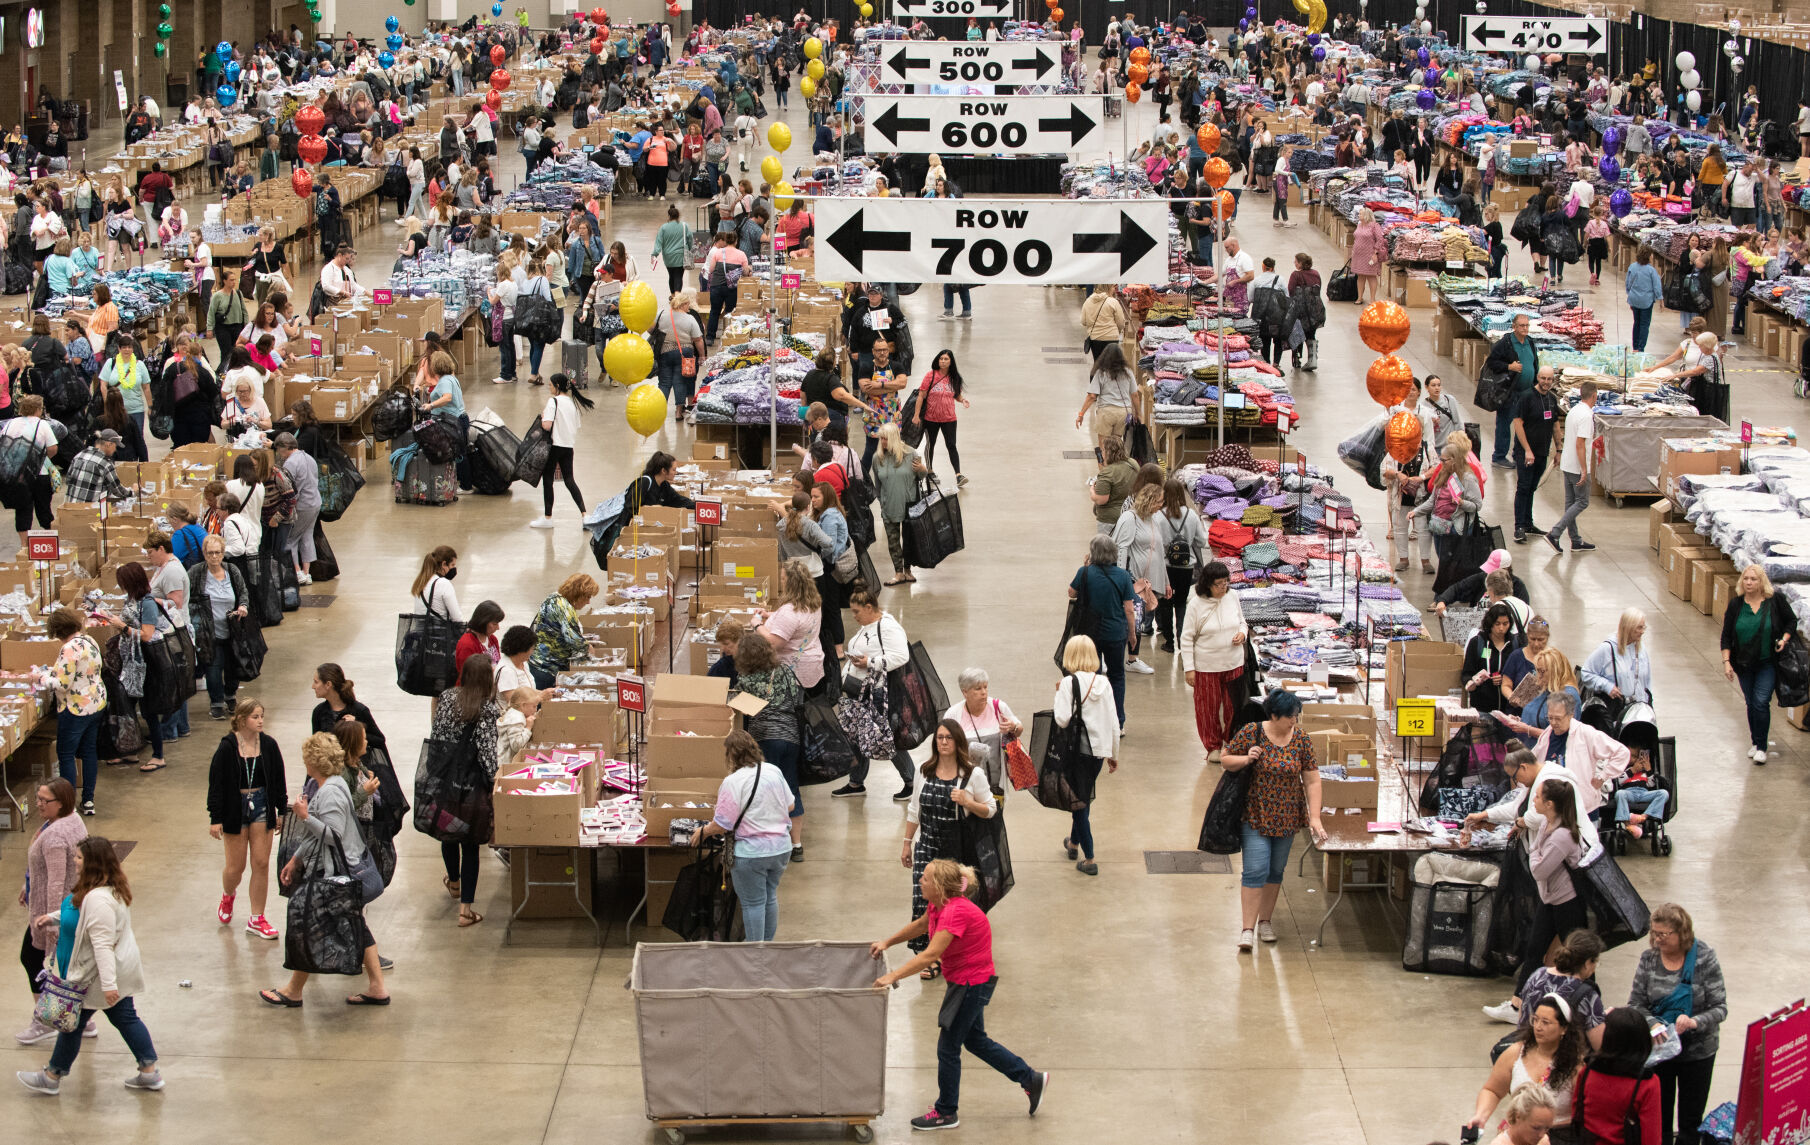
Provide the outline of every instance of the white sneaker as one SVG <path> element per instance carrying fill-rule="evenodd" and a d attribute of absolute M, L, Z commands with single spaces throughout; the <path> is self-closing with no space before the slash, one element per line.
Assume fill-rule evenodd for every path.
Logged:
<path fill-rule="evenodd" d="M 1253 949 L 1254 943 L 1254 932 L 1250 929 L 1244 929 L 1240 931 L 1237 945 L 1240 953 L 1248 953 Z"/>
<path fill-rule="evenodd" d="M 34 1016 L 31 1022 L 26 1028 L 15 1035 L 16 1040 L 19 1044 L 27 1046 L 39 1044 L 55 1039 L 59 1033 L 55 1029 L 41 1022 Z"/>
<path fill-rule="evenodd" d="M 1155 669 L 1151 666 L 1139 659 L 1131 659 L 1126 664 L 1126 670 L 1138 674 L 1154 674 Z"/>
<path fill-rule="evenodd" d="M 554 527 L 554 523 L 550 516 L 536 519 L 530 523 L 529 527 L 537 529 L 550 529 Z"/>
<path fill-rule="evenodd" d="M 1496 1005 L 1483 1007 L 1482 1012 L 1491 1019 L 1505 1024 L 1517 1025 L 1519 1021 L 1519 1010 L 1510 999 Z"/>
<path fill-rule="evenodd" d="M 1278 940 L 1270 920 L 1260 920 L 1257 929 L 1257 936 L 1260 941 L 1266 943 L 1274 943 Z"/>
<path fill-rule="evenodd" d="M 94 1038 L 98 1037 L 99 1031 L 97 1023 L 98 1018 L 90 1018 L 84 1027 L 82 1034 L 83 1038 Z"/>
<path fill-rule="evenodd" d="M 1747 751 L 1747 756 L 1750 760 L 1754 759 L 1758 751 L 1757 748 L 1750 746 Z"/>
<path fill-rule="evenodd" d="M 1768 761 L 1768 756 L 1766 752 L 1761 750 L 1756 750 L 1752 757 L 1754 764 L 1764 764 Z"/>
<path fill-rule="evenodd" d="M 297 577 L 298 586 L 307 586 L 313 583 L 311 575 L 305 572 L 298 572 Z"/>

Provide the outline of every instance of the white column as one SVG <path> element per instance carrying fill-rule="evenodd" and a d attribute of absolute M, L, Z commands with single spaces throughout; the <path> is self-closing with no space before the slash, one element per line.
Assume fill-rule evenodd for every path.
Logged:
<path fill-rule="evenodd" d="M 460 21 L 457 0 L 428 0 L 428 19 L 435 21 L 447 21 L 456 23 Z"/>

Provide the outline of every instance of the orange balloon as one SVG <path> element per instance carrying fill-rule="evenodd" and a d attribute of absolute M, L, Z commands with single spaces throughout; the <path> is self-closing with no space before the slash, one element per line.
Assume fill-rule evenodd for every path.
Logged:
<path fill-rule="evenodd" d="M 1229 191 L 1220 191 L 1216 198 L 1217 208 L 1217 217 L 1222 220 L 1230 219 L 1235 212 L 1237 201 L 1235 196 Z"/>
<path fill-rule="evenodd" d="M 1197 141 L 1203 151 L 1210 156 L 1215 154 L 1221 144 L 1221 133 L 1219 127 L 1212 123 L 1203 123 L 1197 131 Z"/>
<path fill-rule="evenodd" d="M 1127 100 L 1134 104 L 1138 103 L 1141 97 L 1142 89 L 1138 83 L 1133 82 L 1127 84 L 1124 90 L 1124 94 Z"/>
<path fill-rule="evenodd" d="M 1141 85 L 1146 82 L 1148 75 L 1148 70 L 1146 66 L 1142 64 L 1132 64 L 1128 69 L 1128 73 L 1130 81 Z"/>
<path fill-rule="evenodd" d="M 1386 408 L 1399 404 L 1409 393 L 1413 379 L 1412 368 L 1402 359 L 1391 353 L 1376 360 L 1369 368 L 1366 375 L 1367 390 L 1372 399 Z"/>
<path fill-rule="evenodd" d="M 1420 450 L 1422 443 L 1422 424 L 1415 414 L 1402 409 L 1390 417 L 1385 429 L 1385 443 L 1388 453 L 1399 463 L 1406 463 Z"/>
<path fill-rule="evenodd" d="M 1133 48 L 1129 54 L 1129 59 L 1130 63 L 1139 64 L 1147 64 L 1150 58 L 1150 52 L 1148 48 L 1140 45 L 1139 47 Z"/>
<path fill-rule="evenodd" d="M 1360 315 L 1359 328 L 1360 338 L 1366 346 L 1380 354 L 1392 354 L 1407 342 L 1410 326 L 1409 315 L 1403 306 L 1391 300 L 1378 300 L 1366 306 Z"/>
<path fill-rule="evenodd" d="M 1059 7 L 1051 8 L 1050 17 L 1054 22 L 1059 23 L 1066 17 L 1063 9 Z"/>
<path fill-rule="evenodd" d="M 1052 10 L 1060 4 L 1061 0 L 1046 0 L 1046 6 Z"/>
<path fill-rule="evenodd" d="M 1216 156 L 1207 160 L 1202 171 L 1202 179 L 1215 190 L 1223 188 L 1229 179 L 1231 172 L 1230 164 L 1225 160 Z"/>

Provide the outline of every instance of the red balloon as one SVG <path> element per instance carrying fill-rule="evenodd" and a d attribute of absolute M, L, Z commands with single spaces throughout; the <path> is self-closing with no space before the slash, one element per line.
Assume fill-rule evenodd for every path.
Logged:
<path fill-rule="evenodd" d="M 592 38 L 589 45 L 592 55 L 600 55 L 605 45 L 602 37 Z"/>
<path fill-rule="evenodd" d="M 318 106 L 308 105 L 295 112 L 294 121 L 297 131 L 304 135 L 319 135 L 325 125 L 325 114 Z"/>
<path fill-rule="evenodd" d="M 680 15 L 681 11 L 680 3 L 674 2 L 669 4 L 667 8 L 669 15 L 676 17 Z"/>
<path fill-rule="evenodd" d="M 494 65 L 501 66 L 507 57 L 507 52 L 503 45 L 499 44 L 493 46 L 490 52 L 490 59 Z"/>
<path fill-rule="evenodd" d="M 297 141 L 297 151 L 303 163 L 311 165 L 321 163 L 325 158 L 328 151 L 328 145 L 325 139 L 318 135 L 305 135 Z"/>
<path fill-rule="evenodd" d="M 600 7 L 591 9 L 590 16 L 591 21 L 596 24 L 603 24 L 607 23 L 607 14 L 606 10 Z"/>
<path fill-rule="evenodd" d="M 508 90 L 512 82 L 512 77 L 508 71 L 498 68 L 491 73 L 490 82 L 492 89 L 499 92 Z"/>
<path fill-rule="evenodd" d="M 298 197 L 307 198 L 312 194 L 314 188 L 311 174 L 306 169 L 297 169 L 292 174 L 292 188 Z"/>
<path fill-rule="evenodd" d="M 500 109 L 502 102 L 502 97 L 501 92 L 494 89 L 486 94 L 485 101 L 487 106 L 492 110 Z"/>

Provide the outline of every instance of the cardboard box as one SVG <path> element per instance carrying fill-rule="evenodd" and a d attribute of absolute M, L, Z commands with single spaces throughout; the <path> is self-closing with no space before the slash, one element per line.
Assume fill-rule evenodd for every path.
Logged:
<path fill-rule="evenodd" d="M 537 733 L 545 733 L 541 738 L 564 742 L 613 745 L 615 741 L 617 709 L 615 704 L 601 700 L 572 700 L 555 698 L 543 701 L 535 722 Z"/>
<path fill-rule="evenodd" d="M 594 910 L 595 892 L 593 862 L 597 852 L 593 849 L 563 846 L 537 847 L 516 845 L 510 852 L 511 912 L 513 917 L 524 919 L 584 918 L 582 906 Z M 577 882 L 576 895 L 567 885 L 527 887 L 528 882 L 566 884 L 575 878 Z"/>
<path fill-rule="evenodd" d="M 573 775 L 576 789 L 572 794 L 540 795 L 527 793 L 543 781 L 523 775 L 498 773 L 493 790 L 494 843 L 501 846 L 577 846 L 579 842 L 579 813 L 581 808 L 596 803 L 597 779 L 594 769 L 586 768 Z"/>
<path fill-rule="evenodd" d="M 1810 719 L 1810 706 L 1798 706 L 1784 709 L 1784 715 L 1788 723 L 1793 727 L 1799 730 L 1810 730 L 1810 724 L 1806 724 Z"/>
<path fill-rule="evenodd" d="M 709 820 L 714 812 L 714 799 L 720 784 L 720 779 L 694 778 L 662 778 L 657 781 L 650 777 L 649 783 L 642 794 L 648 839 L 664 841 L 669 838 L 671 823 L 676 819 Z"/>
<path fill-rule="evenodd" d="M 61 649 L 61 643 L 44 634 L 30 634 L 14 631 L 7 634 L 0 642 L 0 670 L 12 672 L 25 670 L 37 665 L 48 665 L 54 662 Z"/>
<path fill-rule="evenodd" d="M 1654 503 L 1649 509 L 1649 547 L 1658 550 L 1660 543 L 1662 526 L 1676 522 L 1681 518 L 1673 502 L 1662 498 Z"/>
<path fill-rule="evenodd" d="M 1717 617 L 1724 615 L 1731 600 L 1737 595 L 1736 586 L 1738 582 L 1738 573 L 1715 574 L 1712 580 L 1710 615 Z"/>
<path fill-rule="evenodd" d="M 770 596 L 769 578 L 741 579 L 708 573 L 700 579 L 693 599 L 701 610 L 715 610 L 741 608 L 764 603 Z"/>
<path fill-rule="evenodd" d="M 1408 276 L 1403 284 L 1403 304 L 1409 308 L 1432 309 L 1435 303 L 1431 288 L 1431 279 Z"/>
<path fill-rule="evenodd" d="M 1707 539 L 1696 532 L 1694 526 L 1682 520 L 1662 525 L 1657 547 L 1663 572 L 1670 569 L 1668 557 L 1672 549 L 1679 547 L 1701 547 L 1707 543 Z"/>
<path fill-rule="evenodd" d="M 1676 479 L 1681 475 L 1701 474 L 1705 475 L 1716 474 L 1726 467 L 1731 472 L 1739 472 L 1741 467 L 1741 451 L 1739 445 L 1718 444 L 1716 448 L 1703 448 L 1704 439 L 1684 438 L 1680 439 L 1662 439 L 1660 443 L 1660 492 L 1670 498 L 1677 499 Z"/>
<path fill-rule="evenodd" d="M 1720 551 L 1709 547 L 1689 547 L 1677 546 L 1669 551 L 1664 561 L 1667 578 L 1667 586 L 1670 593 L 1688 602 L 1691 589 L 1691 567 L 1694 562 L 1704 560 L 1714 561 L 1721 557 Z"/>
<path fill-rule="evenodd" d="M 1340 780 L 1321 778 L 1322 806 L 1330 808 L 1357 808 L 1374 811 L 1378 808 L 1380 787 L 1377 769 L 1373 764 L 1360 767 L 1346 766 L 1347 779 Z"/>
<path fill-rule="evenodd" d="M 770 583 L 777 582 L 779 563 L 777 538 L 753 538 L 719 537 L 713 551 L 713 571 L 722 576 L 745 580 L 765 579 Z"/>
<path fill-rule="evenodd" d="M 1712 613 L 1714 579 L 1719 576 L 1735 577 L 1733 562 L 1719 554 L 1714 558 L 1692 561 L 1690 567 L 1690 593 L 1688 600 L 1701 613 L 1707 615 Z"/>
<path fill-rule="evenodd" d="M 1421 640 L 1393 642 L 1389 645 L 1385 660 L 1386 675 L 1385 700 L 1392 706 L 1397 698 L 1425 695 L 1443 696 L 1462 686 L 1461 675 L 1464 650 L 1459 644 Z"/>

